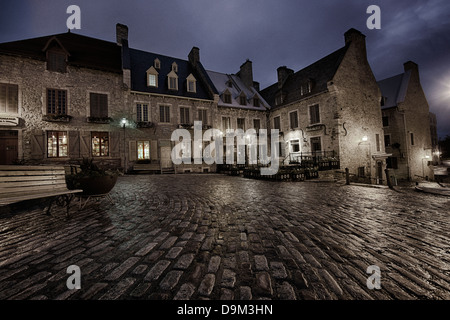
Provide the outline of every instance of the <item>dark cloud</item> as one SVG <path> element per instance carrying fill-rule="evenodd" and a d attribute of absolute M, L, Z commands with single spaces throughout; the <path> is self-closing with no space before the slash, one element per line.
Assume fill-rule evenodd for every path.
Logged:
<path fill-rule="evenodd" d="M 237 72 L 241 64 L 247 59 L 253 60 L 254 78 L 264 87 L 276 82 L 276 69 L 283 64 L 296 71 L 319 59 L 344 45 L 344 32 L 353 27 L 367 35 L 368 59 L 378 80 L 403 72 L 403 63 L 411 59 L 419 64 L 422 83 L 432 111 L 438 115 L 438 128 L 441 138 L 450 132 L 450 2 L 446 0 L 378 0 L 321 0 L 315 1 L 285 0 L 231 0 L 223 1 L 201 0 L 141 0 L 127 1 L 111 0 L 105 1 L 71 0 L 17 1 L 3 1 L 0 13 L 0 42 L 34 37 L 66 31 L 66 8 L 73 3 L 79 5 L 82 13 L 82 28 L 79 33 L 111 41 L 115 40 L 115 23 L 120 22 L 128 25 L 130 32 L 129 39 L 132 47 L 186 59 L 192 46 L 200 47 L 202 62 L 207 69 L 229 73 Z M 366 10 L 369 5 L 378 5 L 381 9 L 381 30 L 368 30 L 366 26 L 367 15 Z"/>

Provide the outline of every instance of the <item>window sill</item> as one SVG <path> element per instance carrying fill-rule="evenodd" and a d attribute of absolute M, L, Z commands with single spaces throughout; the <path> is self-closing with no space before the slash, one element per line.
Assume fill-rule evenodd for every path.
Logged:
<path fill-rule="evenodd" d="M 112 122 L 113 120 L 112 118 L 108 117 L 87 117 L 87 122 L 90 123 L 104 124 L 108 124 Z"/>
<path fill-rule="evenodd" d="M 73 117 L 69 115 L 62 115 L 50 114 L 46 114 L 48 115 L 43 115 L 42 119 L 43 121 L 52 122 L 70 122 Z"/>

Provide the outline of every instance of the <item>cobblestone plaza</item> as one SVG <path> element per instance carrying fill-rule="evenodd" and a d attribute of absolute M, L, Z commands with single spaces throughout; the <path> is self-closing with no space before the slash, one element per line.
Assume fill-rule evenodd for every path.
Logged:
<path fill-rule="evenodd" d="M 450 299 L 450 198 L 420 193 L 405 187 L 394 190 L 333 183 L 301 182 L 273 182 L 214 174 L 187 174 L 183 175 L 130 175 L 121 177 L 110 195 L 114 202 L 91 203 L 79 211 L 76 201 L 72 206 L 70 219 L 65 218 L 65 209 L 54 207 L 52 216 L 46 216 L 35 202 L 3 208 L 0 215 L 0 299 L 107 299 L 171 299 L 253 300 L 262 299 L 290 300 L 369 299 Z M 81 273 L 81 290 L 68 290 L 66 282 L 70 275 L 66 269 L 72 265 L 79 266 Z M 379 266 L 381 289 L 368 289 L 368 266 Z"/>

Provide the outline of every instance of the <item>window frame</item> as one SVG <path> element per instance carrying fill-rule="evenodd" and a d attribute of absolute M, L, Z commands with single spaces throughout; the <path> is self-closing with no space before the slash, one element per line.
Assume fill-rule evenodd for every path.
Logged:
<path fill-rule="evenodd" d="M 298 129 L 299 127 L 298 110 L 294 110 L 289 112 L 289 128 L 292 130 Z M 293 118 L 294 120 L 294 125 L 292 122 Z M 295 113 L 295 119 L 293 116 Z"/>
<path fill-rule="evenodd" d="M 170 124 L 171 122 L 171 116 L 170 111 L 171 113 L 171 107 L 170 105 L 160 104 L 159 107 L 159 122 L 165 124 Z M 163 112 L 160 111 L 163 110 Z"/>
<path fill-rule="evenodd" d="M 151 142 L 148 140 L 139 140 L 137 141 L 136 142 L 136 159 L 139 160 L 150 160 L 151 158 L 151 152 L 150 147 L 151 149 Z M 143 156 L 141 159 L 139 151 L 140 146 L 139 145 L 141 142 L 143 147 L 142 152 Z M 148 153 L 146 154 L 145 142 L 146 143 L 148 144 Z"/>
<path fill-rule="evenodd" d="M 46 91 L 46 102 L 47 100 L 46 107 L 46 114 L 57 115 L 68 115 L 68 93 L 66 89 L 47 88 Z M 49 92 L 51 91 L 54 92 L 54 96 L 52 96 L 52 100 L 50 103 L 50 96 Z M 64 94 L 64 97 L 60 99 L 59 94 Z M 60 103 L 63 102 L 62 104 Z"/>
<path fill-rule="evenodd" d="M 66 158 L 70 155 L 68 155 L 69 150 L 68 131 L 50 130 L 48 131 L 47 132 L 47 145 L 46 143 L 47 158 L 55 159 L 56 158 Z M 49 148 L 50 138 L 51 134 L 53 136 L 52 139 L 56 139 L 56 155 L 50 155 Z M 62 137 L 63 140 L 65 134 L 66 143 L 62 145 L 60 145 L 60 135 L 64 135 Z M 65 145 L 65 154 L 61 155 L 61 150 Z M 57 137 L 54 137 L 55 133 Z"/>
<path fill-rule="evenodd" d="M 139 122 L 150 122 L 149 111 L 149 107 L 148 103 L 143 103 L 137 102 L 136 105 L 136 121 Z"/>
<path fill-rule="evenodd" d="M 107 93 L 93 92 L 89 92 L 89 111 L 90 117 L 101 118 L 107 118 L 109 115 L 109 96 Z M 95 103 L 98 103 L 98 106 L 95 107 Z M 102 103 L 106 103 L 103 106 Z M 99 109 L 95 110 L 96 107 Z M 105 99 L 102 101 L 100 100 Z"/>
<path fill-rule="evenodd" d="M 109 157 L 110 153 L 110 136 L 109 132 L 97 131 L 92 131 L 91 134 L 91 151 L 92 157 Z M 95 138 L 94 134 L 100 136 L 98 137 L 99 141 L 98 140 L 99 155 L 95 154 L 94 151 L 94 143 L 93 139 Z M 104 146 L 105 140 L 106 142 L 106 155 L 102 150 Z M 107 139 L 106 140 L 103 138 L 107 137 Z"/>
<path fill-rule="evenodd" d="M 279 129 L 277 130 L 281 131 L 281 115 L 277 115 L 279 116 L 275 116 L 273 119 L 273 127 L 274 129 Z M 278 128 L 277 127 L 277 123 L 276 119 L 278 119 Z"/>
<path fill-rule="evenodd" d="M 0 83 L 0 113 L 13 114 L 19 114 L 19 86 L 16 84 Z M 15 105 L 12 108 L 11 105 Z M 14 108 L 14 110 L 11 109 Z"/>
<path fill-rule="evenodd" d="M 182 106 L 179 107 L 180 124 L 191 124 L 190 119 L 190 107 Z"/>
<path fill-rule="evenodd" d="M 202 125 L 208 125 L 208 111 L 207 109 L 199 108 L 198 111 L 198 120 L 202 122 Z"/>
<path fill-rule="evenodd" d="M 309 121 L 310 125 L 319 124 L 321 123 L 320 108 L 319 104 L 313 104 L 315 105 L 310 105 L 308 109 L 309 115 Z"/>

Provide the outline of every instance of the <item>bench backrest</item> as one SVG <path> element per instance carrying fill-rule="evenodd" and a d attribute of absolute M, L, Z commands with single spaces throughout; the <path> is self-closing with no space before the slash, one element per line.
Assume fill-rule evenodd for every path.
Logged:
<path fill-rule="evenodd" d="M 52 191 L 67 188 L 65 177 L 65 168 L 61 166 L 16 166 L 0 165 L 0 194 L 12 194 L 32 192 L 40 191 L 44 192 L 48 191 L 49 193 Z"/>

